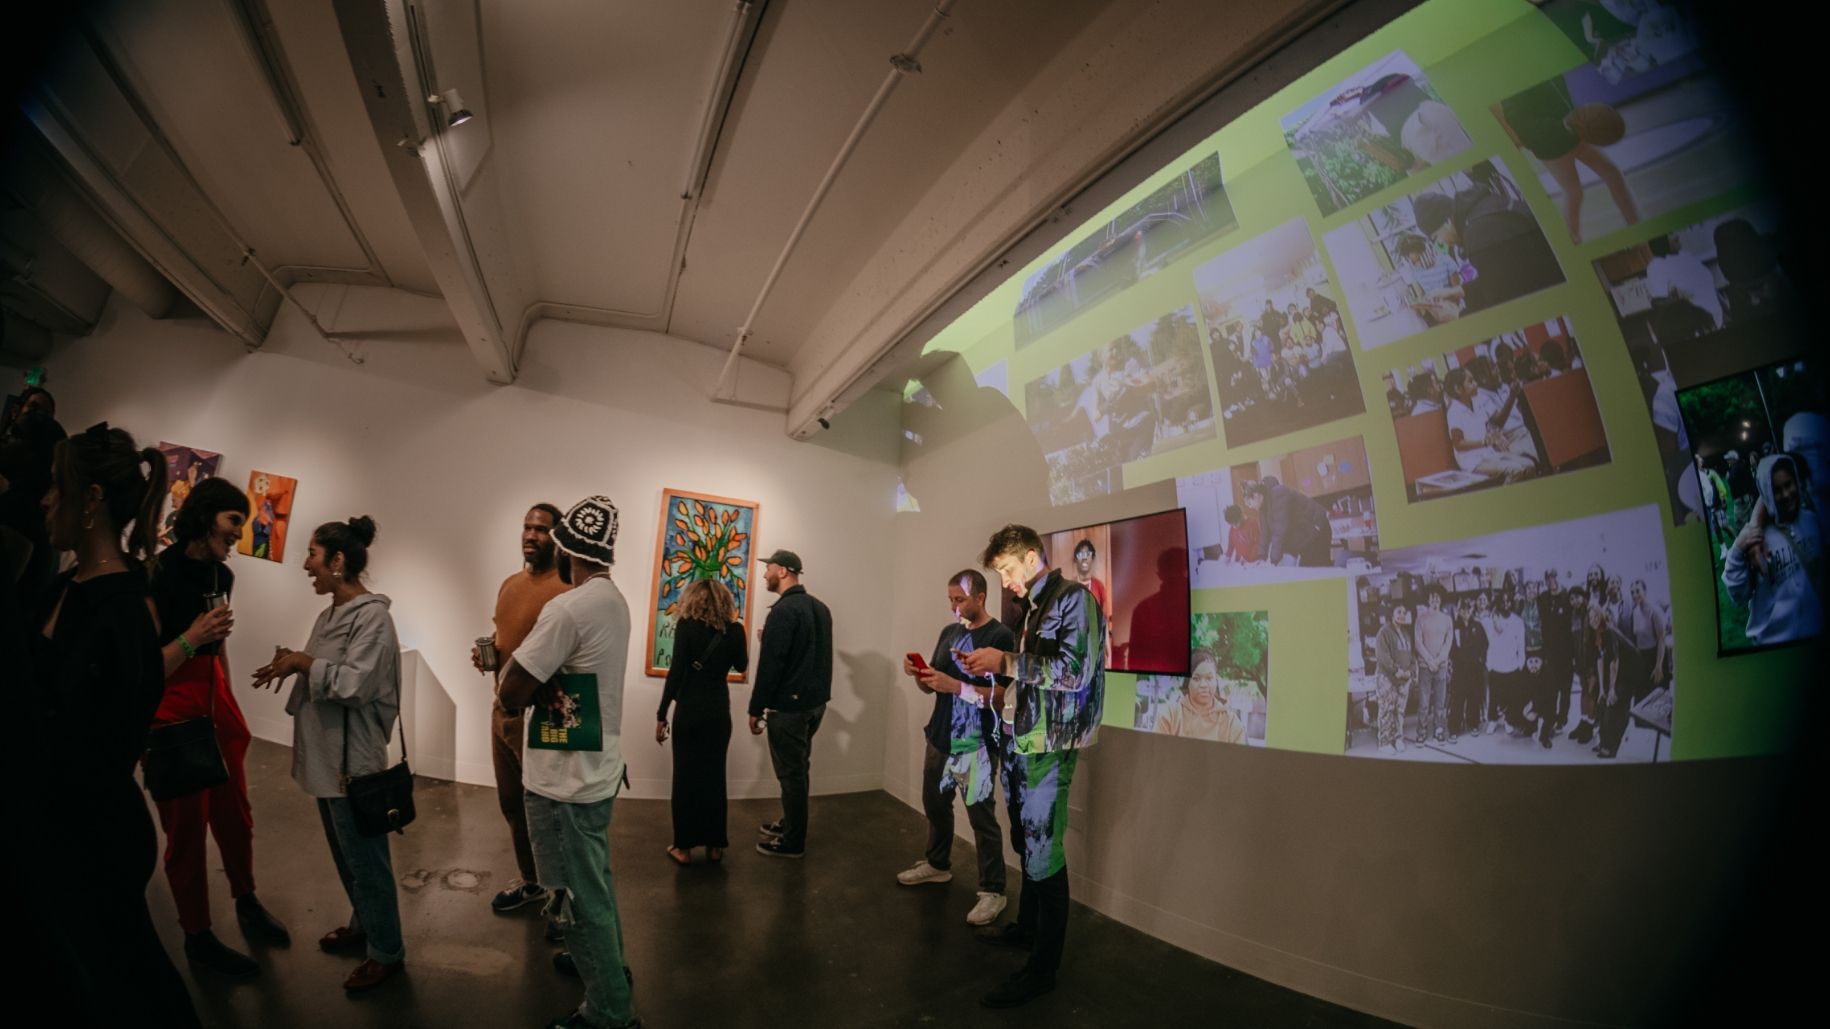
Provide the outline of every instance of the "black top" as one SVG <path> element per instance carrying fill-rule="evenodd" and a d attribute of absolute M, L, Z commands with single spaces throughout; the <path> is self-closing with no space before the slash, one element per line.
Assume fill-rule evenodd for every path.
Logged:
<path fill-rule="evenodd" d="M 941 631 L 929 663 L 936 671 L 964 682 L 990 686 L 962 670 L 954 659 L 955 649 L 965 652 L 987 647 L 1013 653 L 1017 648 L 1015 634 L 994 617 L 973 631 L 956 622 L 949 624 Z M 936 692 L 933 712 L 923 732 L 927 742 L 944 753 L 949 753 L 957 694 Z M 991 716 L 991 708 L 973 709 L 982 715 Z"/>
<path fill-rule="evenodd" d="M 1528 209 L 1483 185 L 1458 192 L 1454 199 L 1454 218 L 1467 260 L 1475 267 L 1476 278 L 1463 286 L 1467 315 L 1565 281 L 1554 252 Z"/>
<path fill-rule="evenodd" d="M 657 717 L 658 722 L 667 722 L 670 706 L 677 702 L 679 717 L 687 718 L 715 715 L 729 721 L 729 696 L 727 673 L 746 669 L 748 664 L 747 642 L 742 622 L 730 622 L 721 633 L 698 619 L 681 619 L 676 623 L 673 658 L 666 679 Z"/>
<path fill-rule="evenodd" d="M 765 710 L 804 711 L 825 704 L 830 698 L 833 660 L 831 618 L 828 607 L 797 585 L 785 591 L 769 613 L 765 623 L 755 686 L 748 708 L 750 717 L 761 717 Z"/>
<path fill-rule="evenodd" d="M 1572 659 L 1575 655 L 1575 636 L 1572 624 L 1570 598 L 1567 589 L 1554 592 L 1544 591 L 1536 598 L 1540 619 L 1542 643 L 1546 657 L 1560 662 Z"/>
<path fill-rule="evenodd" d="M 1313 499 L 1289 487 L 1279 484 L 1265 489 L 1261 518 L 1266 538 L 1264 550 L 1266 560 L 1276 564 L 1286 553 L 1300 555 L 1318 539 L 1332 542 L 1332 528 L 1325 508 Z"/>
<path fill-rule="evenodd" d="M 26 735 L 35 749 L 32 767 L 57 781 L 54 799 L 42 812 L 52 823 L 34 827 L 84 867 L 61 870 L 79 879 L 91 874 L 131 874 L 149 878 L 156 855 L 156 843 L 144 799 L 133 775 L 145 748 L 147 735 L 165 688 L 163 666 L 144 573 L 138 568 L 76 583 L 73 571 L 58 577 L 33 613 L 29 634 L 35 683 Z M 41 632 L 60 595 L 63 599 L 52 638 Z"/>
<path fill-rule="evenodd" d="M 192 558 L 185 553 L 183 543 L 165 548 L 157 557 L 152 593 L 158 616 L 160 645 L 169 644 L 187 629 L 205 611 L 204 596 L 214 592 L 232 594 L 234 574 L 224 563 Z M 218 654 L 222 652 L 222 643 L 195 648 L 199 654 Z"/>
<path fill-rule="evenodd" d="M 1580 143 L 1579 137 L 1567 127 L 1566 119 L 1574 110 L 1573 100 L 1563 76 L 1558 76 L 1503 101 L 1501 107 L 1507 122 L 1518 136 L 1521 146 L 1542 160 L 1552 160 L 1566 155 Z"/>

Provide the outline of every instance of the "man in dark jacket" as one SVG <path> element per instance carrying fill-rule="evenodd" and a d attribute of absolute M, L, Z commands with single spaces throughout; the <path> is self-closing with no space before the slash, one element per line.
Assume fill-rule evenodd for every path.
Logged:
<path fill-rule="evenodd" d="M 1259 513 L 1265 560 L 1278 565 L 1286 555 L 1295 556 L 1300 567 L 1328 567 L 1332 565 L 1332 527 L 1325 508 L 1309 497 L 1268 477 L 1247 484 L 1244 489 L 1246 504 Z"/>
<path fill-rule="evenodd" d="M 760 735 L 767 728 L 770 754 L 782 792 L 783 818 L 762 826 L 758 852 L 772 857 L 801 858 L 804 854 L 808 815 L 809 772 L 812 741 L 830 698 L 833 661 L 831 611 L 801 586 L 802 562 L 795 553 L 779 549 L 764 560 L 764 579 L 769 592 L 780 595 L 761 631 L 761 647 L 755 686 L 748 707 L 750 732 Z"/>

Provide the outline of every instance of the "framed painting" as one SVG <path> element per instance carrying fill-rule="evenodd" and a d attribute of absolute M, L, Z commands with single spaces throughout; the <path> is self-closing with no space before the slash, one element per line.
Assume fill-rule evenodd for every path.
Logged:
<path fill-rule="evenodd" d="M 174 530 L 177 513 L 195 486 L 201 481 L 216 475 L 222 454 L 163 441 L 157 445 L 166 463 L 168 475 L 168 491 L 161 521 L 160 542 L 168 547 L 175 542 Z"/>
<path fill-rule="evenodd" d="M 276 562 L 283 561 L 296 484 L 293 478 L 257 470 L 250 474 L 248 493 L 253 513 L 246 523 L 237 550 L 244 555 Z"/>
<path fill-rule="evenodd" d="M 685 588 L 698 579 L 717 578 L 731 590 L 748 639 L 752 631 L 751 598 L 759 506 L 757 502 L 664 488 L 658 528 L 652 595 L 648 611 L 647 676 L 664 678 L 672 662 L 677 610 Z M 746 670 L 730 674 L 731 682 L 746 682 Z"/>

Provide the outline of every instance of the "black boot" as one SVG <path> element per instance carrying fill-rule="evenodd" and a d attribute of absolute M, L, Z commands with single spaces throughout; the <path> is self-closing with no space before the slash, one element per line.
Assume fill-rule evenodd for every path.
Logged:
<path fill-rule="evenodd" d="M 185 956 L 193 963 L 209 969 L 219 974 L 234 978 L 249 978 L 258 974 L 259 966 L 250 958 L 226 946 L 209 930 L 194 934 L 187 934 L 184 944 Z"/>
<path fill-rule="evenodd" d="M 290 945 L 290 935 L 286 926 L 264 908 L 252 892 L 236 899 L 235 905 L 238 919 L 248 939 L 275 945 Z"/>

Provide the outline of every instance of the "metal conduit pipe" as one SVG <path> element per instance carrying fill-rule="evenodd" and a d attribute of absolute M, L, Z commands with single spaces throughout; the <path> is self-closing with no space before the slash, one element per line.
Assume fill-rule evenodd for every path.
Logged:
<path fill-rule="evenodd" d="M 762 286 L 734 342 L 712 391 L 712 400 L 728 400 L 734 396 L 736 363 L 747 340 L 752 333 L 754 320 L 771 293 L 785 265 L 865 132 L 873 122 L 904 75 L 920 71 L 919 54 L 955 5 L 955 0 L 939 0 L 907 47 L 890 57 L 891 69 L 842 145 L 790 234 Z"/>

